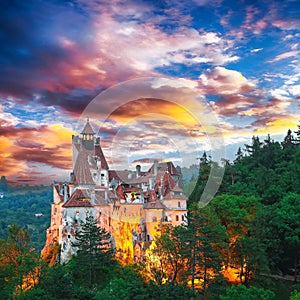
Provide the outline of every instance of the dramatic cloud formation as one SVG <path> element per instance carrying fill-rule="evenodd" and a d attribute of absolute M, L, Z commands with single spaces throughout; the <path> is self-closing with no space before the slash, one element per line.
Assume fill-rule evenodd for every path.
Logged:
<path fill-rule="evenodd" d="M 128 165 L 133 161 L 153 158 L 174 159 L 179 163 L 182 157 L 190 156 L 190 163 L 197 163 L 189 149 L 194 148 L 200 151 L 212 149 L 207 135 L 226 137 L 224 143 L 238 146 L 249 141 L 252 134 L 265 135 L 269 133 L 283 136 L 289 128 L 296 129 L 300 117 L 299 106 L 300 84 L 299 41 L 300 13 L 297 1 L 262 1 L 258 3 L 223 0 L 194 0 L 187 3 L 180 1 L 136 1 L 102 0 L 40 1 L 29 0 L 25 1 L 0 1 L 0 63 L 1 67 L 0 86 L 0 175 L 6 175 L 14 182 L 50 182 L 56 178 L 62 178 L 71 167 L 71 134 L 82 130 L 82 117 L 90 116 L 97 132 L 99 128 L 104 150 L 118 166 Z M 207 126 L 208 117 L 203 113 L 200 119 L 193 119 L 192 114 L 199 114 L 199 106 L 192 103 L 201 103 L 201 111 L 213 115 L 214 123 Z M 101 92 L 100 102 L 89 111 L 85 110 Z M 142 82 L 135 79 L 154 77 L 158 80 Z M 107 92 L 110 88 L 120 86 L 117 93 Z M 231 160 L 235 153 L 226 153 Z M 129 151 L 130 155 L 124 155 L 124 149 Z M 116 146 L 112 154 L 112 142 Z M 131 81 L 131 85 L 121 85 Z"/>

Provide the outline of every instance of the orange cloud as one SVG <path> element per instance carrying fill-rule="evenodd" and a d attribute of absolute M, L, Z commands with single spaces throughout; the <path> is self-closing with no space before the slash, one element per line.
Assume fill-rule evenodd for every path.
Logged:
<path fill-rule="evenodd" d="M 254 129 L 254 134 L 262 134 L 266 135 L 272 132 L 272 134 L 285 134 L 287 131 L 287 129 L 296 129 L 300 118 L 300 114 L 296 116 L 292 116 L 291 115 L 289 119 L 283 119 L 279 118 L 268 122 L 266 122 L 265 126 L 259 128 L 255 130 Z"/>
<path fill-rule="evenodd" d="M 32 173 L 32 164 L 40 164 L 49 168 L 49 174 L 45 173 L 45 177 L 51 176 L 51 168 L 71 169 L 71 142 L 73 131 L 59 124 L 49 126 L 42 126 L 38 128 L 18 128 L 10 126 L 2 126 L 1 131 L 2 135 L 0 138 L 0 174 L 7 176 L 22 176 L 22 174 Z"/>

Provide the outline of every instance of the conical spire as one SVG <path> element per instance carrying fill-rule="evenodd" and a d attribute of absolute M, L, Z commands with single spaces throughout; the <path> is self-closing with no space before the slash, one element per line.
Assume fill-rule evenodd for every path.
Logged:
<path fill-rule="evenodd" d="M 94 135 L 95 133 L 92 128 L 89 122 L 89 117 L 87 117 L 87 121 L 82 132 L 80 133 L 83 135 Z"/>

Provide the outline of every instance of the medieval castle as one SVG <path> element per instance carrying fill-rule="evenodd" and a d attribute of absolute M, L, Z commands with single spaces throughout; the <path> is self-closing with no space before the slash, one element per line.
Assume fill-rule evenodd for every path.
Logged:
<path fill-rule="evenodd" d="M 163 224 L 179 225 L 186 220 L 187 208 L 187 200 L 178 184 L 179 176 L 172 162 L 155 162 L 147 172 L 143 172 L 138 164 L 135 171 L 125 170 L 110 170 L 100 144 L 100 138 L 96 137 L 88 119 L 80 135 L 72 137 L 73 171 L 68 182 L 54 184 L 54 192 L 51 214 L 51 223 L 47 231 L 46 247 L 56 243 L 60 244 L 60 258 L 62 262 L 68 261 L 74 253 L 72 242 L 75 238 L 76 229 L 88 215 L 92 215 L 100 226 L 110 232 L 117 255 L 124 260 L 139 260 L 145 250 L 155 238 L 159 226 Z"/>

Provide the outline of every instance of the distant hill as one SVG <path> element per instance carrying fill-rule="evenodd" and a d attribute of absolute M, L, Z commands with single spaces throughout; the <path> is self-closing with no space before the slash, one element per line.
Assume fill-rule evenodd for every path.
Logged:
<path fill-rule="evenodd" d="M 198 178 L 199 172 L 199 165 L 194 164 L 188 167 L 182 167 L 181 169 L 183 182 L 184 184 L 188 184 L 194 176 L 195 180 L 196 179 Z"/>
<path fill-rule="evenodd" d="M 8 184 L 2 179 L 1 183 L 6 183 L 0 186 L 0 238 L 7 238 L 7 227 L 12 224 L 16 224 L 22 228 L 29 230 L 32 241 L 32 245 L 36 248 L 36 251 L 40 251 L 44 245 L 46 235 L 45 231 L 48 227 L 50 223 L 50 216 L 52 197 L 52 186 L 45 186 L 41 185 L 37 186 L 31 186 L 27 185 L 23 186 L 13 186 Z"/>

